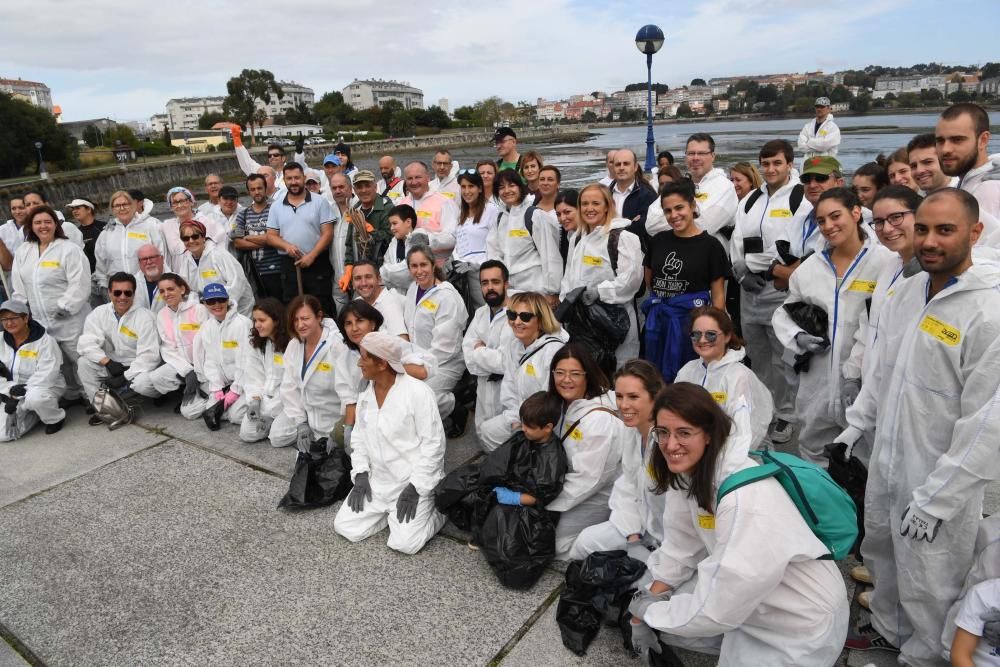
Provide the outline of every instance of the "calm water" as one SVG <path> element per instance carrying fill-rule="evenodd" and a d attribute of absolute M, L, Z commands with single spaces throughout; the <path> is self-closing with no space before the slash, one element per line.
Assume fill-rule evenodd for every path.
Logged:
<path fill-rule="evenodd" d="M 657 150 L 670 150 L 683 168 L 684 143 L 688 136 L 697 132 L 709 132 L 716 140 L 716 166 L 724 167 L 740 161 L 756 161 L 760 146 L 768 140 L 782 138 L 789 140 L 794 146 L 806 118 L 752 121 L 697 122 L 653 126 Z M 913 135 L 933 130 L 938 114 L 901 114 L 845 117 L 835 119 L 842 130 L 842 142 L 839 148 L 838 158 L 848 173 L 882 153 L 887 155 L 906 144 Z M 644 162 L 646 130 L 645 125 L 619 128 L 594 129 L 595 136 L 585 143 L 532 145 L 521 143 L 521 151 L 538 150 L 545 162 L 559 167 L 565 186 L 576 186 L 597 180 L 606 174 L 604 162 L 607 149 L 624 147 L 632 148 Z M 471 167 L 480 159 L 496 159 L 495 152 L 489 146 L 454 149 L 453 156 L 464 168 Z M 429 153 L 401 153 L 396 156 L 399 163 L 411 159 L 423 159 L 430 163 L 433 154 Z M 377 171 L 377 157 L 359 157 L 357 163 L 360 168 Z M 154 215 L 171 218 L 167 205 L 158 203 Z M 990 146 L 990 153 L 1000 152 L 1000 138 L 995 134 Z M 1000 113 L 992 112 L 991 120 L 992 125 L 1000 125 Z M 248 203 L 247 197 L 241 197 L 241 203 Z M 233 183 L 242 191 L 242 183 Z"/>

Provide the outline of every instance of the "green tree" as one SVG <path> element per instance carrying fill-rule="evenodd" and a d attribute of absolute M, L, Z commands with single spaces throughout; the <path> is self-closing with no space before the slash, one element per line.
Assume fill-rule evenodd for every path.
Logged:
<path fill-rule="evenodd" d="M 102 138 L 99 129 L 93 124 L 87 125 L 82 134 L 82 138 L 89 148 L 94 148 L 102 144 Z"/>
<path fill-rule="evenodd" d="M 379 109 L 380 123 L 381 130 L 387 133 L 395 135 L 391 128 L 391 122 L 394 115 L 399 112 L 406 111 L 403 103 L 397 100 L 387 100 Z M 407 117 L 415 125 L 412 114 Z"/>
<path fill-rule="evenodd" d="M 214 124 L 221 122 L 227 121 L 228 119 L 225 114 L 218 112 L 213 112 L 207 111 L 199 117 L 198 124 L 198 130 L 210 130 Z"/>
<path fill-rule="evenodd" d="M 707 85 L 706 81 L 702 78 L 695 78 L 691 80 L 690 86 L 705 86 Z"/>
<path fill-rule="evenodd" d="M 43 143 L 42 155 L 49 167 L 68 168 L 74 164 L 78 153 L 77 141 L 57 124 L 53 115 L 46 110 L 17 99 L 5 93 L 0 93 L 0 141 L 0 178 L 20 176 L 28 166 L 34 163 L 38 153 L 34 145 L 37 140 Z"/>
<path fill-rule="evenodd" d="M 131 128 L 122 124 L 118 124 L 103 133 L 104 146 L 110 147 L 121 144 L 133 147 L 137 147 L 140 143 Z"/>
<path fill-rule="evenodd" d="M 961 89 L 952 92 L 948 96 L 948 100 L 953 103 L 961 103 L 968 102 L 972 100 L 972 96 L 966 91 Z"/>
<path fill-rule="evenodd" d="M 799 97 L 794 100 L 794 109 L 795 113 L 808 113 L 814 109 L 815 97 Z"/>
<path fill-rule="evenodd" d="M 501 98 L 494 96 L 474 103 L 474 119 L 479 126 L 492 127 L 501 121 L 504 117 L 503 106 L 504 102 Z"/>
<path fill-rule="evenodd" d="M 1000 63 L 988 62 L 981 69 L 981 76 L 983 80 L 1000 76 Z"/>
<path fill-rule="evenodd" d="M 297 105 L 287 110 L 284 115 L 286 123 L 293 124 L 315 124 L 317 120 L 313 112 L 305 102 L 300 101 Z"/>
<path fill-rule="evenodd" d="M 355 124 L 359 122 L 358 115 L 354 108 L 344 102 L 342 94 L 336 91 L 332 91 L 325 94 L 315 104 L 312 110 L 315 122 L 324 126 L 338 126 L 342 124 Z"/>
<path fill-rule="evenodd" d="M 832 103 L 836 103 L 849 102 L 851 98 L 851 93 L 844 85 L 838 85 L 831 91 L 829 96 Z"/>
<path fill-rule="evenodd" d="M 451 127 L 451 120 L 448 115 L 443 109 L 436 105 L 433 105 L 421 113 L 422 117 L 417 121 L 419 125 L 444 129 Z"/>
<path fill-rule="evenodd" d="M 399 110 L 393 111 L 388 124 L 388 131 L 391 136 L 399 137 L 412 135 L 416 125 L 412 112 L 400 108 Z"/>
<path fill-rule="evenodd" d="M 921 106 L 921 99 L 919 94 L 907 92 L 909 93 L 902 93 L 899 97 L 899 106 L 903 108 L 912 108 Z"/>
<path fill-rule="evenodd" d="M 933 89 L 925 89 L 920 92 L 920 99 L 925 102 L 941 102 L 944 98 L 943 93 L 938 89 L 931 88 Z"/>
<path fill-rule="evenodd" d="M 597 122 L 598 118 L 595 112 L 589 109 L 584 111 L 581 117 L 581 121 L 588 123 Z"/>
<path fill-rule="evenodd" d="M 647 82 L 640 82 L 638 83 L 632 83 L 625 86 L 624 90 L 625 92 L 636 91 L 643 91 L 647 90 Z M 652 88 L 656 93 L 662 95 L 669 91 L 669 86 L 661 83 L 653 83 Z"/>
<path fill-rule="evenodd" d="M 465 121 L 474 120 L 475 110 L 473 106 L 461 106 L 455 109 L 454 114 L 454 118 L 457 120 L 463 120 Z"/>
<path fill-rule="evenodd" d="M 862 94 L 853 99 L 850 104 L 850 109 L 855 112 L 860 113 L 866 113 L 871 107 L 871 98 L 866 94 Z"/>
<path fill-rule="evenodd" d="M 678 107 L 676 114 L 677 117 L 684 118 L 689 118 L 694 116 L 694 112 L 692 110 L 688 102 L 682 102 Z"/>
<path fill-rule="evenodd" d="M 255 127 L 259 126 L 267 116 L 266 111 L 258 108 L 258 103 L 270 104 L 273 98 L 283 99 L 284 93 L 271 72 L 267 70 L 243 69 L 239 76 L 230 78 L 227 84 L 227 94 L 223 104 L 223 112 L 244 126 L 249 126 L 251 133 L 251 145 L 255 140 Z"/>

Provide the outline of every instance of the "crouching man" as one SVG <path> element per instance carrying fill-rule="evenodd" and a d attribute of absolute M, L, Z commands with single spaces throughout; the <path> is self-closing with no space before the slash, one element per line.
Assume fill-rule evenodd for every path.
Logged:
<path fill-rule="evenodd" d="M 110 276 L 108 289 L 111 301 L 93 310 L 87 317 L 77 347 L 80 356 L 76 367 L 87 398 L 91 403 L 102 382 L 119 395 L 134 387 L 136 391 L 150 384 L 148 375 L 161 365 L 159 349 L 160 343 L 154 316 L 151 311 L 138 305 L 135 301 L 136 279 L 128 273 L 118 272 Z M 97 414 L 88 421 L 92 426 L 104 422 Z"/>

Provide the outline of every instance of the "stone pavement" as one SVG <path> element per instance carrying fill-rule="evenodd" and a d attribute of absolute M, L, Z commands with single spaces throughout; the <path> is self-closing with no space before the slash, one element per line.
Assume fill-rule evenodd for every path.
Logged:
<path fill-rule="evenodd" d="M 19 442 L 0 444 L 0 621 L 0 667 L 34 665 L 205 664 L 400 664 L 619 665 L 629 661 L 616 632 L 604 628 L 583 658 L 563 648 L 555 621 L 555 605 L 562 582 L 561 567 L 555 563 L 530 592 L 510 591 L 499 585 L 481 555 L 467 549 L 462 533 L 449 526 L 415 557 L 400 556 L 386 547 L 384 533 L 354 546 L 333 533 L 332 525 L 338 506 L 296 513 L 275 509 L 293 469 L 295 451 L 239 442 L 234 425 L 212 434 L 199 422 L 189 422 L 167 410 L 149 406 L 136 424 L 114 431 L 88 426 L 82 410 L 74 408 L 63 432 L 49 437 L 38 430 Z M 471 435 L 448 443 L 447 465 L 450 470 L 479 454 Z M 683 654 L 685 665 L 715 665 L 712 657 Z"/>

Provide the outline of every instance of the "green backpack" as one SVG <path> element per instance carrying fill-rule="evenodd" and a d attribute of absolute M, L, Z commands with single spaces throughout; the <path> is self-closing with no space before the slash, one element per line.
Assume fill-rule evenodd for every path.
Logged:
<path fill-rule="evenodd" d="M 773 477 L 781 484 L 814 534 L 826 546 L 830 553 L 822 558 L 827 559 L 842 560 L 849 554 L 858 537 L 856 506 L 845 490 L 837 484 L 823 468 L 793 455 L 778 452 L 754 451 L 751 455 L 761 460 L 761 465 L 735 472 L 724 480 L 717 493 L 716 507 L 725 495 L 734 490 L 757 481 Z"/>

